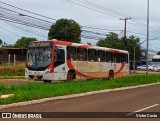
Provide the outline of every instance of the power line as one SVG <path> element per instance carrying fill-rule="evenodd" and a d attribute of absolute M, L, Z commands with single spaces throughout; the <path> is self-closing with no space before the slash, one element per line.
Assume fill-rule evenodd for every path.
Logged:
<path fill-rule="evenodd" d="M 87 26 L 82 26 L 80 27 L 86 28 L 98 30 L 102 30 L 113 31 L 123 31 L 121 30 L 114 30 L 102 28 L 91 27 Z"/>
<path fill-rule="evenodd" d="M 2 12 L 0 12 L 0 16 L 1 18 L 10 19 L 14 21 L 20 21 L 24 23 L 28 23 L 34 25 L 42 27 L 42 26 L 46 26 L 46 25 L 43 24 L 43 23 L 40 23 L 39 21 L 37 21 L 37 24 L 35 23 L 35 20 L 32 20 L 32 19 L 27 18 L 26 17 L 24 18 L 24 17 L 20 16 L 17 15 L 16 17 L 14 14 L 6 13 L 6 12 L 4 12 L 2 13 Z M 49 26 L 47 25 L 47 26 Z M 47 23 L 48 24 L 48 23 Z"/>
<path fill-rule="evenodd" d="M 35 32 L 35 28 L 33 31 L 32 29 L 28 30 L 27 31 L 26 27 L 22 26 L 24 27 L 19 27 L 14 24 L 13 26 L 12 24 L 7 22 L 3 22 L 3 25 L 5 23 L 7 25 L 11 28 L 13 28 L 15 31 L 15 28 L 17 32 L 18 31 L 21 33 L 25 34 L 30 35 L 28 36 L 35 35 L 43 38 L 47 38 L 45 37 L 43 36 L 45 35 L 40 35 L 40 34 L 39 30 L 36 34 Z M 18 37 L 21 35 L 17 36 L 19 35 L 16 36 Z M 28 34 L 28 33 L 29 33 L 30 34 Z"/>
<path fill-rule="evenodd" d="M 26 17 L 26 16 L 22 14 L 21 17 L 18 16 L 20 12 L 16 12 L 12 10 L 8 9 L 4 9 L 8 11 L 8 12 L 12 12 L 10 13 L 9 13 L 5 14 L 1 13 L 1 20 L 7 21 L 20 24 L 27 26 L 33 27 L 45 30 L 47 30 L 48 32 L 49 28 L 46 28 L 46 25 L 44 26 L 36 24 L 36 22 L 29 19 L 28 19 L 26 23 L 26 18 L 23 18 L 23 16 Z M 95 34 L 99 36 L 100 35 L 105 35 L 103 33 L 95 32 L 92 31 L 91 33 L 91 31 L 83 30 L 83 33 L 87 33 L 85 32 Z M 14 14 L 12 18 L 12 14 L 11 13 L 16 13 L 17 16 L 16 19 Z M 28 17 L 36 19 L 35 17 L 30 16 Z M 37 20 L 41 20 L 39 19 L 37 19 Z M 44 21 L 47 22 L 49 21 Z M 50 25 L 50 22 L 49 23 Z"/>
<path fill-rule="evenodd" d="M 2 27 L 0 27 L 2 29 L 8 32 L 17 37 L 19 37 L 19 35 L 17 35 L 17 34 L 10 31 Z"/>
<path fill-rule="evenodd" d="M 21 25 L 23 25 L 35 28 L 41 30 L 47 31 L 49 30 L 49 26 L 51 23 L 50 21 L 41 19 L 32 16 L 21 12 L 21 11 L 19 12 L 6 8 L 3 12 L 5 11 L 5 14 L 7 13 L 7 15 L 8 16 L 5 15 L 1 16 L 4 21 L 6 21 L 14 23 Z M 98 32 L 94 30 L 109 31 L 123 31 L 121 30 L 113 30 L 98 28 L 95 27 L 81 26 L 83 28 L 92 29 L 92 31 L 90 30 L 82 29 L 82 33 L 81 37 L 85 37 L 97 39 L 105 38 L 107 34 L 103 32 Z M 38 14 L 25 10 L 23 10 L 33 14 L 37 15 Z M 14 19 L 16 18 L 11 18 L 13 17 L 15 17 L 15 14 L 16 14 L 18 18 Z M 44 25 L 39 21 L 46 23 L 46 25 Z M 14 6 L 15 7 L 13 8 L 17 8 L 15 9 L 19 8 Z M 8 13 L 7 11 L 6 13 L 7 9 L 9 10 Z M 89 35 L 92 37 L 87 36 L 85 35 Z M 25 23 L 26 21 L 27 18 L 27 23 Z M 12 14 L 10 13 L 15 13 L 12 15 Z M 19 10 L 21 10 L 20 7 Z M 6 17 L 4 18 L 3 18 L 4 16 Z M 0 7 L 3 8 L 5 7 Z M 8 17 L 9 18 L 5 18 L 7 17 Z M 157 36 L 152 36 L 155 37 Z M 40 15 L 39 13 L 38 15 Z M 54 20 L 56 20 L 55 18 Z M 46 26 L 47 24 L 47 28 Z M 12 5 L 11 6 L 13 7 Z M 12 16 L 11 15 L 10 17 L 11 14 Z"/>
<path fill-rule="evenodd" d="M 124 13 L 123 15 L 118 12 L 114 11 L 113 13 L 112 11 L 112 10 L 106 8 L 106 10 L 104 10 L 104 7 L 93 3 L 92 4 L 92 5 L 90 5 L 87 3 L 82 2 L 84 1 L 76 0 L 80 2 L 78 3 L 77 3 L 70 0 L 65 0 L 67 1 L 74 4 L 84 7 L 88 9 L 96 11 L 103 14 L 110 15 L 110 16 L 118 18 L 120 16 L 124 16 Z M 89 6 L 93 7 L 94 4 L 94 6 L 94 8 L 97 8 L 102 10 L 101 8 L 103 8 L 103 10 L 108 12 L 112 13 L 113 14 L 114 13 L 115 15 L 117 13 L 119 16 L 118 17 L 113 15 L 111 15 L 107 13 L 105 13 L 101 11 L 99 11 L 96 9 L 91 8 L 86 6 L 82 5 L 83 4 L 89 5 Z M 146 24 L 144 24 L 144 23 L 137 20 L 133 18 L 133 20 L 131 21 L 138 23 L 139 25 L 140 26 L 136 26 L 138 25 L 136 24 L 133 25 L 138 27 L 142 29 L 143 26 L 143 30 L 145 26 L 146 28 Z M 90 3 L 92 2 L 90 2 L 86 0 L 83 0 L 89 2 Z M 157 34 L 159 36 L 160 36 L 158 32 Z M 81 4 L 79 4 L 79 3 L 83 3 Z M 97 7 L 95 7 L 95 6 L 99 6 Z M 106 11 L 108 10 L 110 10 L 110 11 Z M 156 32 L 151 32 L 154 33 Z"/>
<path fill-rule="evenodd" d="M 23 8 L 16 7 L 12 5 L 8 4 L 4 2 L 0 1 L 0 3 L 4 4 L 5 5 L 10 6 L 10 7 L 18 9 L 29 13 L 34 14 L 38 16 L 52 20 L 56 21 L 54 20 L 57 20 L 46 16 L 35 13 L 27 10 L 21 9 Z"/>
<path fill-rule="evenodd" d="M 41 29 L 45 30 L 49 30 L 47 29 L 42 28 L 44 27 L 35 26 L 37 25 L 32 25 L 28 23 L 20 21 L 15 21 L 11 19 L 12 20 L 10 20 L 6 18 L 0 18 L 0 20 L 5 21 L 6 21 L 19 24 L 32 27 Z"/>
<path fill-rule="evenodd" d="M 128 16 L 128 15 L 123 14 L 119 12 L 111 10 L 102 6 L 95 4 L 92 2 L 86 1 L 88 0 L 82 0 L 85 1 L 95 6 L 98 6 L 98 8 L 103 10 L 108 11 L 114 14 L 116 14 L 120 16 L 124 16 L 124 17 L 129 18 L 125 16 Z M 137 20 L 134 18 L 132 18 L 132 22 L 133 21 L 140 24 L 142 26 L 146 27 L 147 25 L 142 22 Z M 76 0 L 79 1 L 81 0 Z M 84 2 L 83 1 L 83 3 L 84 3 Z M 159 30 L 158 29 L 158 31 L 159 31 Z"/>
<path fill-rule="evenodd" d="M 38 14 L 27 10 L 22 9 L 18 7 L 16 7 L 12 5 L 5 3 L 1 1 L 0 2 L 1 3 L 2 3 L 6 5 L 20 10 L 30 13 L 43 17 L 49 19 L 54 20 L 58 20 L 53 18 L 52 18 Z M 111 31 L 107 29 L 105 29 L 97 28 L 85 26 L 80 26 L 82 27 L 95 29 L 102 30 L 106 30 Z M 27 16 L 33 18 L 32 16 L 27 15 L 23 14 L 19 13 L 21 12 L 16 12 L 16 13 L 22 16 Z M 51 23 L 53 22 L 47 21 L 40 19 L 40 20 L 50 23 Z M 120 31 L 122 30 L 110 30 L 112 31 Z M 10 12 L 14 12 L 16 11 L 14 11 L 7 9 L 6 10 L 12 11 Z M 36 18 L 34 17 L 36 19 L 38 18 Z M 1 6 L 1 8 L 2 8 L 2 7 Z"/>
<path fill-rule="evenodd" d="M 33 19 L 36 19 L 47 23 L 51 23 L 52 25 L 52 22 L 38 18 L 30 16 L 30 15 L 25 14 L 14 11 L 3 7 L 0 7 L 0 8 L 10 12 L 17 13 L 18 16 L 22 16 L 29 17 Z"/>
<path fill-rule="evenodd" d="M 117 17 L 117 16 L 110 14 L 97 10 L 93 8 L 88 7 L 77 3 L 69 0 L 65 0 L 67 1 L 74 4 L 78 5 L 82 7 L 84 7 L 91 10 L 101 13 L 107 15 L 114 17 L 118 18 Z"/>
<path fill-rule="evenodd" d="M 87 28 L 100 30 L 108 30 L 108 29 L 95 28 L 93 27 L 81 26 L 81 27 L 85 28 L 83 27 Z M 18 8 L 18 9 L 26 11 L 33 14 L 37 14 L 23 9 L 20 9 L 20 8 L 13 6 L 15 7 L 13 8 Z M 112 31 L 122 31 L 120 30 L 111 30 Z M 22 12 L 17 12 L 17 14 L 20 13 Z M 22 14 L 22 18 L 23 16 L 25 14 Z M 29 16 L 32 18 L 33 18 L 33 17 Z M 11 5 L 9 6 L 11 6 L 14 7 Z M 7 5 L 9 5 L 8 3 Z M 12 12 L 14 12 L 13 10 Z M 38 15 L 40 15 L 39 13 Z M 56 20 L 55 18 L 54 20 Z M 31 23 L 33 23 L 32 21 Z M 49 23 L 51 23 L 50 21 Z M 34 17 L 34 18 L 35 18 L 36 17 Z M 47 21 L 46 20 L 46 22 L 47 22 Z M 48 29 L 49 29 L 49 28 L 48 27 Z M 95 31 L 95 33 L 96 33 L 96 32 Z M 110 30 L 109 30 L 109 31 L 110 31 Z"/>
<path fill-rule="evenodd" d="M 93 7 L 97 7 L 99 9 L 107 11 L 122 17 L 123 16 L 124 17 L 128 17 L 128 15 L 123 14 L 119 12 L 112 10 L 109 9 L 102 6 L 96 4 L 92 2 L 86 0 L 82 0 L 89 4 L 93 6 Z M 81 0 L 77 0 L 79 1 Z"/>
<path fill-rule="evenodd" d="M 8 6 L 18 9 L 23 11 L 37 15 L 42 17 L 54 20 L 57 20 L 46 16 L 45 16 L 32 12 L 30 12 L 30 11 L 19 8 L 12 5 L 10 5 L 6 3 L 0 1 L 0 3 L 1 3 Z M 100 6 L 96 4 L 90 2 L 86 0 L 83 0 L 90 3 L 91 4 L 93 5 L 91 6 L 95 5 L 93 6 L 98 6 L 98 8 L 104 8 L 101 10 L 108 10 L 110 12 L 123 16 L 128 16 L 126 15 L 115 11 L 102 7 L 104 6 Z M 147 26 L 143 23 L 141 22 L 138 22 L 144 25 L 142 26 Z M 138 21 L 136 20 L 133 18 L 134 21 Z M 85 27 L 87 26 L 83 26 L 81 27 Z M 81 0 L 79 0 L 79 1 L 80 1 Z M 71 2 L 72 2 L 72 1 L 71 0 Z M 84 2 L 83 1 L 83 3 L 84 3 Z M 88 28 L 89 28 L 89 27 L 88 26 Z M 91 28 L 91 27 L 90 26 L 90 28 Z M 100 28 L 99 27 L 99 29 L 100 29 Z M 102 30 L 102 29 L 101 28 L 101 30 Z"/>

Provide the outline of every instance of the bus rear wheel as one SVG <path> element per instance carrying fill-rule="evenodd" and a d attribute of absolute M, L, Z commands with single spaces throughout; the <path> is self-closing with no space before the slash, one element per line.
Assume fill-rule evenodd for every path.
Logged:
<path fill-rule="evenodd" d="M 75 79 L 75 72 L 73 71 L 69 71 L 67 75 L 67 81 L 73 81 L 71 80 Z"/>
<path fill-rule="evenodd" d="M 114 72 L 113 71 L 109 71 L 109 74 L 108 79 L 113 79 L 114 77 Z"/>

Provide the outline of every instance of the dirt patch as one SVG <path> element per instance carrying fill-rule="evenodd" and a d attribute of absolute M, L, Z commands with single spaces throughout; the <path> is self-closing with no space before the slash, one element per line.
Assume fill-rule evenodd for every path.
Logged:
<path fill-rule="evenodd" d="M 7 80 L 0 80 L 0 84 L 3 84 L 8 86 L 13 85 L 17 84 L 16 85 L 20 84 L 24 84 L 34 82 L 36 82 L 31 80 L 19 79 L 20 80 L 14 79 L 10 80 L 6 79 Z"/>

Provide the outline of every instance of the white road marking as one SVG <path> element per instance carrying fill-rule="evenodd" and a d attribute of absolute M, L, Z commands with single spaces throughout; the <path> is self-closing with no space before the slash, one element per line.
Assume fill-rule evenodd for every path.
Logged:
<path fill-rule="evenodd" d="M 149 106 L 138 110 L 131 113 L 128 113 L 127 116 L 133 115 L 134 114 L 138 112 L 141 112 L 148 109 L 158 106 L 160 104 L 155 104 L 150 106 Z"/>

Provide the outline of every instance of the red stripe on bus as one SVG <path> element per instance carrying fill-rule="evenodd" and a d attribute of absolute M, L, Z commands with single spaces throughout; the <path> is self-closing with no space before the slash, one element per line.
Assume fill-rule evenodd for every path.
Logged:
<path fill-rule="evenodd" d="M 83 77 L 88 78 L 93 78 L 89 76 L 88 76 L 84 74 L 83 74 L 75 69 L 72 64 L 70 60 L 67 60 L 67 64 L 69 69 L 71 69 L 75 70 L 76 74 Z"/>
<path fill-rule="evenodd" d="M 53 42 L 56 44 L 58 44 L 70 46 L 72 45 L 72 42 L 69 42 L 56 40 L 56 41 Z"/>
<path fill-rule="evenodd" d="M 125 65 L 125 63 L 124 63 L 120 66 L 122 67 L 118 70 L 120 71 L 115 72 L 115 74 L 116 74 L 122 71 Z"/>
<path fill-rule="evenodd" d="M 81 46 L 77 46 L 77 48 L 88 48 L 92 46 L 90 45 L 79 45 Z"/>
<path fill-rule="evenodd" d="M 111 50 L 111 52 L 117 53 L 121 53 L 120 52 L 119 50 Z"/>
<path fill-rule="evenodd" d="M 83 74 L 75 69 L 72 64 L 70 60 L 67 60 L 67 64 L 69 69 L 71 69 L 75 70 L 76 74 L 82 77 L 89 78 L 93 78 L 91 79 L 96 78 L 108 78 L 108 76 L 98 77 L 94 77 L 88 76 L 84 74 Z"/>

